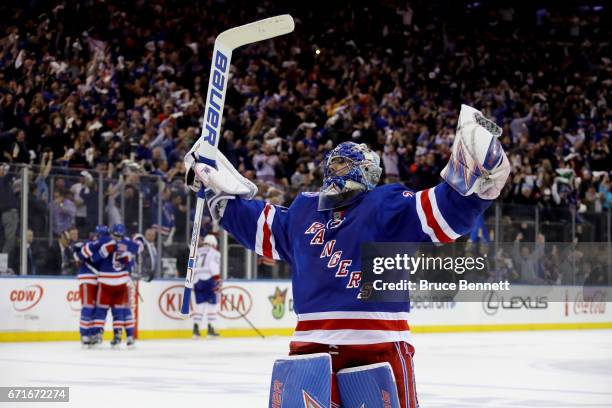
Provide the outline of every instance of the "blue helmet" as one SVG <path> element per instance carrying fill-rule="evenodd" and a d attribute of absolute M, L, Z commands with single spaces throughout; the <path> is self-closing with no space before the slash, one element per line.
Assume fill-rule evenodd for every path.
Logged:
<path fill-rule="evenodd" d="M 126 233 L 126 229 L 124 225 L 120 223 L 116 223 L 118 224 L 114 224 L 111 229 L 111 234 L 115 236 L 118 236 L 123 237 Z"/>
<path fill-rule="evenodd" d="M 94 232 L 98 237 L 108 236 L 110 233 L 108 226 L 101 224 L 99 225 L 97 225 Z"/>
<path fill-rule="evenodd" d="M 359 144 L 352 142 L 344 142 L 339 145 L 329 152 L 324 161 L 324 180 L 320 191 L 318 208 L 320 211 L 338 208 L 350 204 L 360 193 L 369 191 L 375 188 L 381 176 L 380 157 L 365 144 Z"/>

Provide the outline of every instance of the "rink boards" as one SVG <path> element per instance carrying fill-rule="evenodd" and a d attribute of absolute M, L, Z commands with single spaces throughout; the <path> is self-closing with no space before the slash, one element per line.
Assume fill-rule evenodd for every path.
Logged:
<path fill-rule="evenodd" d="M 481 302 L 412 302 L 410 323 L 413 332 L 442 332 L 612 328 L 612 306 L 604 293 L 593 295 L 593 301 L 585 301 L 580 287 L 559 287 L 557 296 L 523 299 L 504 299 L 502 295 L 494 295 L 495 301 Z M 78 285 L 76 279 L 1 277 L 0 282 L 0 341 L 42 341 L 78 339 L 80 304 Z M 215 325 L 224 337 L 257 336 L 241 315 L 245 316 L 265 335 L 291 336 L 296 320 L 294 313 L 290 281 L 258 281 L 230 280 L 225 283 L 221 293 L 218 315 Z M 159 280 L 150 282 L 139 282 L 134 311 L 137 317 L 138 337 L 142 339 L 183 338 L 191 336 L 192 320 L 181 318 L 179 311 L 182 300 L 182 280 Z M 106 331 L 110 333 L 111 325 L 108 317 Z M 552 301 L 548 299 L 565 299 L 562 301 Z"/>

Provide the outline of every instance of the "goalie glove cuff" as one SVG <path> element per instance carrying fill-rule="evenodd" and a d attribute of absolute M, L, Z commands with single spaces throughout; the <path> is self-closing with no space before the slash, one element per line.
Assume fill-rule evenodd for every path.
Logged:
<path fill-rule="evenodd" d="M 481 112 L 467 105 L 462 105 L 459 121 L 450 159 L 448 163 L 441 173 L 441 177 L 458 192 L 465 196 L 475 193 L 481 198 L 491 200 L 498 197 L 505 184 L 510 172 L 509 162 L 498 139 L 502 132 L 501 128 L 483 116 Z"/>
<path fill-rule="evenodd" d="M 233 195 L 222 192 L 216 192 L 212 189 L 206 189 L 204 193 L 205 198 L 208 205 L 211 217 L 216 223 L 220 223 L 225 211 L 227 204 L 228 200 L 232 200 L 237 198 Z"/>

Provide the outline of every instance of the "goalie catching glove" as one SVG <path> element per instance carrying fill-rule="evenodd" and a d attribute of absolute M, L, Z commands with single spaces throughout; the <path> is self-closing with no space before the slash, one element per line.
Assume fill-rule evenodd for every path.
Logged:
<path fill-rule="evenodd" d="M 233 199 L 237 196 L 249 200 L 255 197 L 257 193 L 257 186 L 240 174 L 220 151 L 217 152 L 216 162 L 217 168 L 199 162 L 197 154 L 197 146 L 185 156 L 186 177 L 185 180 L 186 185 L 207 201 L 212 218 L 218 222 L 222 218 L 227 200 Z M 201 188 L 204 187 L 205 191 Z"/>
<path fill-rule="evenodd" d="M 253 198 L 257 193 L 257 186 L 240 174 L 220 151 L 217 152 L 216 160 L 217 168 L 199 162 L 197 154 L 197 147 L 186 155 L 184 161 L 186 169 L 186 175 L 185 182 L 187 186 L 195 192 L 199 192 L 202 186 L 208 189 L 212 189 L 217 193 L 223 193 L 240 197 L 249 200 Z"/>
<path fill-rule="evenodd" d="M 498 197 L 502 190 L 510 173 L 510 164 L 498 139 L 502 133 L 502 129 L 490 120 L 485 118 L 481 112 L 467 105 L 462 104 L 455 138 L 449 162 L 441 173 L 441 177 L 458 192 L 465 196 L 475 193 L 482 199 L 492 200 Z"/>

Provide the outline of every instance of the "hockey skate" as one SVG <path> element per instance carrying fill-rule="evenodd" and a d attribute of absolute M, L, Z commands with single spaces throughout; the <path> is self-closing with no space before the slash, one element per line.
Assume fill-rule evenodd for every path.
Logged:
<path fill-rule="evenodd" d="M 91 348 L 90 347 L 93 341 L 93 339 L 88 336 L 83 336 L 81 339 L 81 345 L 83 349 Z"/>
<path fill-rule="evenodd" d="M 199 339 L 201 336 L 199 328 L 199 325 L 196 323 L 195 322 L 193 329 L 193 339 Z"/>
<path fill-rule="evenodd" d="M 219 337 L 218 331 L 217 333 L 214 328 L 211 324 L 208 324 L 207 329 L 207 336 L 211 338 Z"/>
<path fill-rule="evenodd" d="M 103 343 L 103 335 L 102 333 L 98 333 L 92 336 L 91 337 L 88 346 L 90 348 L 95 348 L 99 346 Z"/>
<path fill-rule="evenodd" d="M 118 336 L 116 333 L 110 343 L 112 349 L 116 349 L 120 347 L 121 343 L 121 335 L 119 334 Z"/>
<path fill-rule="evenodd" d="M 132 349 L 135 348 L 135 342 L 134 337 L 130 336 L 129 335 L 126 339 L 126 345 L 128 349 Z"/>

